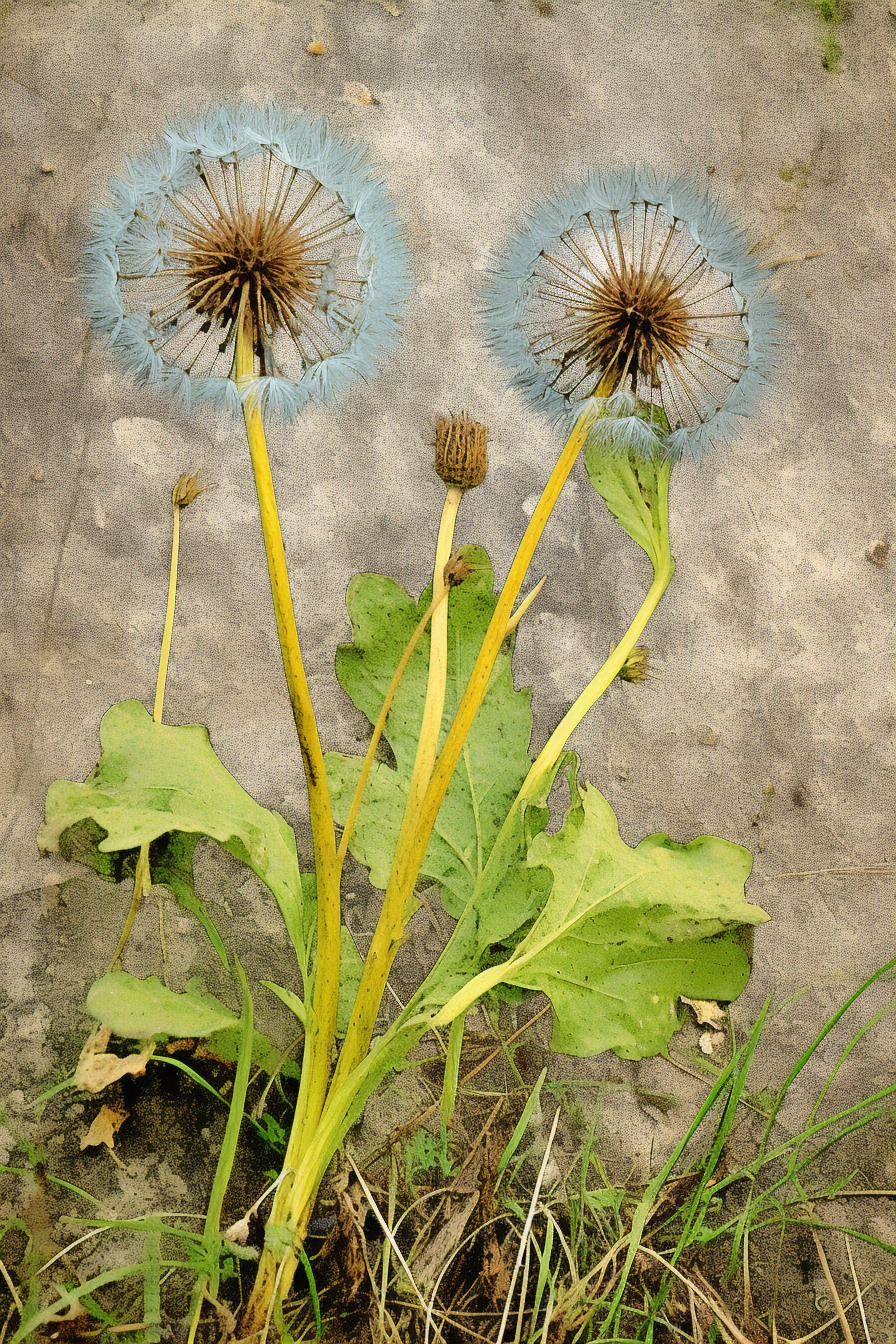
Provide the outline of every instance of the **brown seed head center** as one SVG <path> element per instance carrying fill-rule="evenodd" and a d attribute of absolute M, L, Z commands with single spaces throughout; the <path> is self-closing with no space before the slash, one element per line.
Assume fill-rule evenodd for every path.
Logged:
<path fill-rule="evenodd" d="M 180 255 L 185 264 L 190 307 L 227 327 L 236 320 L 242 291 L 247 284 L 257 331 L 294 328 L 297 308 L 308 305 L 319 284 L 322 263 L 308 260 L 306 243 L 300 231 L 259 211 L 253 215 L 243 212 L 218 216 L 213 222 L 193 226 L 188 247 Z"/>
<path fill-rule="evenodd" d="M 653 381 L 656 377 L 658 364 L 663 360 L 675 361 L 686 351 L 691 334 L 687 312 L 671 281 L 659 272 L 627 269 L 624 273 L 605 276 L 592 288 L 588 312 L 584 325 L 584 354 L 589 370 L 616 371 L 619 384 L 629 380 L 634 388 L 639 375 Z"/>

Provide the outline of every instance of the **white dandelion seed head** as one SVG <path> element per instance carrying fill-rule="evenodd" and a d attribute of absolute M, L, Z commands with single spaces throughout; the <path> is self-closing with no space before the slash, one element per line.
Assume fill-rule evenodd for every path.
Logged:
<path fill-rule="evenodd" d="M 88 316 L 119 353 L 126 368 L 140 380 L 160 380 L 189 404 L 207 402 L 239 409 L 240 395 L 233 382 L 237 321 L 242 301 L 253 316 L 255 379 L 247 380 L 241 394 L 254 396 L 265 411 L 292 419 L 310 399 L 330 400 L 355 378 L 372 376 L 382 355 L 397 339 L 400 308 L 410 292 L 409 257 L 388 193 L 366 164 L 364 147 L 333 137 L 324 122 L 273 107 L 213 108 L 169 125 L 159 146 L 128 161 L 126 174 L 110 183 L 111 202 L 95 211 L 93 235 L 87 247 L 83 293 Z"/>
<path fill-rule="evenodd" d="M 593 436 L 613 451 L 700 457 L 712 442 L 729 436 L 743 416 L 751 414 L 774 363 L 776 309 L 765 290 L 767 274 L 755 260 L 748 241 L 720 207 L 687 178 L 667 178 L 647 168 L 590 174 L 586 180 L 536 209 L 497 262 L 483 296 L 489 343 L 529 398 L 559 420 L 575 419 L 588 399 L 613 388 Z M 651 424 L 650 407 L 661 413 Z"/>

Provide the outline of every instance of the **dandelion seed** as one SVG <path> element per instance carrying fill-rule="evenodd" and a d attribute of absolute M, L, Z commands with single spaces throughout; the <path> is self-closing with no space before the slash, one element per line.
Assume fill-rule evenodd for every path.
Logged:
<path fill-rule="evenodd" d="M 363 148 L 332 137 L 324 123 L 270 108 L 216 109 L 167 128 L 161 145 L 128 164 L 125 176 L 110 185 L 113 203 L 96 212 L 83 293 L 90 318 L 119 351 L 125 366 L 140 379 L 160 381 L 187 401 L 209 401 L 239 409 L 240 399 L 254 394 L 262 408 L 290 419 L 312 398 L 327 402 L 354 378 L 372 376 L 381 353 L 396 339 L 399 307 L 409 292 L 408 255 L 386 191 L 365 165 Z M 242 304 L 248 304 L 253 320 L 255 377 L 233 383 L 237 326 Z"/>
<path fill-rule="evenodd" d="M 730 435 L 739 417 L 751 412 L 773 363 L 775 308 L 763 289 L 767 273 L 751 257 L 748 241 L 711 200 L 684 178 L 663 179 L 646 169 L 590 176 L 584 185 L 569 190 L 557 201 L 542 205 L 510 243 L 485 294 L 490 343 L 530 398 L 560 418 L 574 416 L 602 384 L 630 396 L 630 405 L 609 407 L 597 430 L 607 447 L 647 457 L 659 451 L 676 458 L 685 452 L 698 458 L 713 439 Z"/>

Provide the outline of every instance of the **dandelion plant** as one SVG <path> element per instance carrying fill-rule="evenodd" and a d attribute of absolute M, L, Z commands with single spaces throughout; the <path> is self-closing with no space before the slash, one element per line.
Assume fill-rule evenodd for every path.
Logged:
<path fill-rule="evenodd" d="M 465 491 L 488 486 L 485 427 L 466 412 L 437 421 L 435 468 L 446 489 L 435 538 L 432 587 L 416 598 L 384 575 L 358 574 L 347 591 L 353 641 L 336 652 L 337 679 L 372 725 L 373 739 L 363 759 L 325 752 L 304 670 L 265 439 L 266 422 L 294 419 L 310 399 L 329 400 L 352 376 L 373 374 L 377 355 L 395 335 L 398 306 L 408 290 L 406 253 L 386 192 L 365 166 L 361 149 L 332 138 L 322 125 L 270 109 L 215 111 L 169 128 L 160 148 L 131 163 L 100 214 L 89 252 L 87 303 L 93 320 L 139 377 L 163 381 L 181 396 L 242 411 L 255 476 L 278 634 L 309 795 L 315 876 L 300 872 L 294 835 L 280 815 L 258 806 L 222 768 L 202 727 L 165 728 L 133 700 L 111 708 L 101 723 L 102 758 L 86 783 L 52 786 L 40 843 L 52 849 L 89 823 L 95 860 L 144 846 L 166 882 L 166 856 L 176 837 L 212 836 L 257 873 L 277 902 L 298 961 L 295 984 L 264 983 L 295 1013 L 305 1033 L 299 1096 L 242 1332 L 263 1331 L 290 1290 L 320 1184 L 330 1161 L 374 1089 L 432 1029 L 449 1026 L 455 1057 L 465 1013 L 501 984 L 544 991 L 552 1002 L 554 1047 L 576 1056 L 607 1050 L 637 1059 L 663 1049 L 679 1023 L 679 997 L 732 1000 L 750 975 L 741 932 L 767 917 L 743 895 L 751 856 L 737 845 L 705 835 L 681 844 L 658 834 L 626 846 L 606 799 L 579 775 L 568 737 L 615 677 L 644 680 L 647 654 L 637 640 L 675 573 L 669 538 L 669 481 L 681 455 L 698 457 L 748 415 L 771 365 L 774 317 L 760 270 L 742 234 L 686 182 L 641 170 L 597 176 L 537 210 L 495 263 L 486 302 L 488 340 L 517 383 L 564 428 L 563 443 L 499 591 L 485 550 L 453 540 Z M 515 630 L 535 594 L 519 602 L 523 582 L 564 484 L 583 451 L 592 485 L 653 565 L 654 580 L 634 619 L 532 761 L 530 692 L 515 689 L 511 667 Z M 454 929 L 437 963 L 393 1022 L 376 1035 L 384 990 L 423 882 L 435 882 Z M 339 883 L 347 852 L 365 865 L 385 896 L 363 966 L 340 921 Z M 119 1005 L 152 1000 L 140 1020 L 164 1031 L 150 985 L 118 972 L 93 986 L 87 1006 L 97 1017 L 123 1022 Z M 547 794 L 564 771 L 570 802 L 560 829 L 548 834 Z M 166 1009 L 204 1031 L 195 997 L 169 995 Z M 380 739 L 389 741 L 393 764 L 376 758 Z"/>

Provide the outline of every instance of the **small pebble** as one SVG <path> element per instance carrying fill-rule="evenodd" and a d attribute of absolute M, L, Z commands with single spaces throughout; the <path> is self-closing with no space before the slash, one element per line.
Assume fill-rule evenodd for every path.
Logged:
<path fill-rule="evenodd" d="M 363 84 L 356 82 L 346 82 L 344 85 L 344 99 L 349 102 L 357 106 L 374 105 L 376 101 L 368 87 Z"/>

